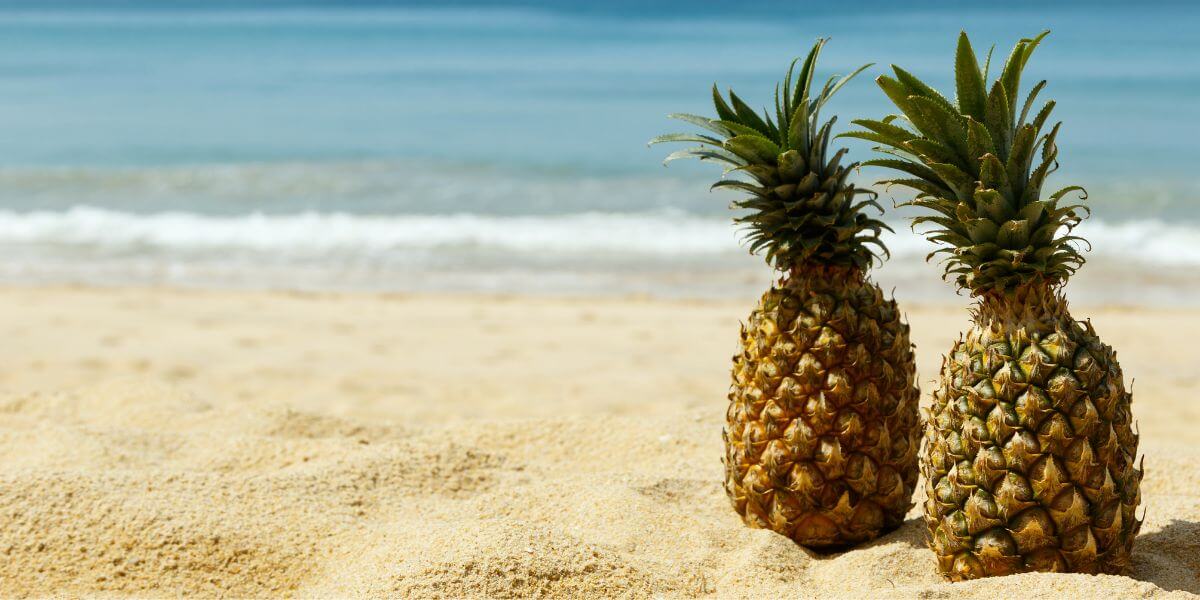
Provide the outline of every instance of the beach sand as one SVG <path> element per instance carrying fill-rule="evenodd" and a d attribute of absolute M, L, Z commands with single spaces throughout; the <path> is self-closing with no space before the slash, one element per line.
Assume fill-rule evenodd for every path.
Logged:
<path fill-rule="evenodd" d="M 280 596 L 325 597 L 522 596 L 978 597 L 1156 597 L 1200 592 L 1200 375 L 1197 371 L 1200 312 L 1076 307 L 1118 351 L 1134 395 L 1146 467 L 1142 501 L 1147 513 L 1129 576 L 1025 575 L 949 585 L 937 575 L 914 508 L 903 528 L 851 552 L 818 556 L 769 531 L 744 528 L 721 490 L 721 429 L 738 321 L 748 313 L 750 302 L 708 302 L 187 291 L 133 289 L 19 288 L 0 295 L 0 596 Z M 908 307 L 925 392 L 943 353 L 967 322 L 965 308 Z"/>

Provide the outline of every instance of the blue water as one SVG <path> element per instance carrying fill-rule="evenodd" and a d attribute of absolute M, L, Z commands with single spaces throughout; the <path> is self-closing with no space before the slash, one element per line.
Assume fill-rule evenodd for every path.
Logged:
<path fill-rule="evenodd" d="M 818 36 L 831 36 L 819 73 L 844 73 L 865 62 L 880 63 L 842 91 L 829 109 L 843 118 L 886 115 L 889 106 L 870 78 L 896 62 L 950 94 L 955 34 L 965 28 L 981 53 L 994 42 L 998 65 L 1018 38 L 1053 29 L 1031 62 L 1024 81 L 1051 80 L 1041 97 L 1057 99 L 1062 167 L 1057 184 L 1080 183 L 1091 189 L 1096 218 L 1104 227 L 1140 227 L 1126 242 L 1159 235 L 1156 225 L 1200 226 L 1200 185 L 1193 179 L 1200 115 L 1200 9 L 1188 3 L 1009 3 L 991 9 L 935 2 L 747 3 L 717 2 L 206 2 L 0 2 L 0 247 L 26 260 L 8 278 L 55 271 L 45 265 L 120 259 L 159 273 L 191 269 L 212 246 L 192 244 L 198 231 L 224 232 L 238 216 L 317 219 L 341 215 L 401 219 L 444 215 L 536 219 L 551 240 L 569 240 L 597 222 L 571 215 L 614 215 L 616 225 L 641 216 L 665 229 L 696 218 L 703 233 L 685 227 L 663 235 L 694 234 L 740 256 L 733 233 L 724 238 L 705 228 L 723 218 L 728 196 L 710 195 L 706 186 L 716 174 L 705 165 L 659 166 L 665 147 L 645 148 L 647 138 L 683 126 L 664 118 L 670 112 L 710 113 L 709 87 L 717 81 L 755 104 L 765 104 L 791 57 L 804 53 Z M 353 257 L 364 271 L 397 263 L 410 272 L 457 248 L 474 261 L 517 251 L 479 232 L 444 239 L 436 222 L 412 221 L 423 226 Z M 196 217 L 174 237 L 137 237 L 168 214 Z M 511 260 L 536 273 L 552 255 L 571 254 L 550 243 Z M 607 250 L 587 246 L 563 272 L 628 247 L 619 241 Z M 628 260 L 642 266 L 671 253 L 658 246 Z M 253 241 L 229 238 L 229 247 L 251 252 Z M 870 156 L 867 146 L 850 142 L 856 160 Z M 1190 228 L 1170 239 L 1192 240 Z"/>
<path fill-rule="evenodd" d="M 897 8 L 895 2 L 845 2 L 814 13 L 802 3 L 726 3 L 690 11 L 691 2 L 660 3 L 646 11 L 630 1 L 587 13 L 572 9 L 574 2 L 489 3 L 483 8 L 371 3 L 338 8 L 320 3 L 226 3 L 203 9 L 155 1 L 92 5 L 0 4 L 0 164 L 146 165 L 277 160 L 350 160 L 368 158 L 418 158 L 559 168 L 592 172 L 651 171 L 656 153 L 643 149 L 643 141 L 671 126 L 662 116 L 673 111 L 709 112 L 707 89 L 716 80 L 763 104 L 790 57 L 803 53 L 817 36 L 833 36 L 821 68 L 839 73 L 865 62 L 900 64 L 941 88 L 949 85 L 955 33 L 966 28 L 981 51 L 994 42 L 1001 60 L 1016 39 L 1049 28 L 1054 31 L 1030 65 L 1028 80 L 1051 79 L 1045 95 L 1059 100 L 1064 164 L 1080 175 L 1130 178 L 1186 175 L 1200 127 L 1200 8 L 1186 4 L 1157 6 L 1135 3 L 1060 2 L 1048 7 L 1004 9 Z M 883 114 L 888 108 L 868 76 L 843 91 L 832 109 L 846 116 Z"/>

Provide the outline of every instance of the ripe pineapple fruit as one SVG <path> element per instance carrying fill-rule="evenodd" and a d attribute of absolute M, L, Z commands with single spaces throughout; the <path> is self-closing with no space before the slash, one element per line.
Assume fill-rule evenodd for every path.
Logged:
<path fill-rule="evenodd" d="M 1054 102 L 1050 101 L 1031 117 L 1030 110 L 1045 81 L 1034 86 L 1017 112 L 1021 70 L 1046 33 L 1017 43 L 997 80 L 986 89 L 987 67 L 981 69 L 965 33 L 958 38 L 955 74 L 958 95 L 954 104 L 901 68 L 894 67 L 895 77 L 880 76 L 876 81 L 904 116 L 854 121 L 866 130 L 843 134 L 881 143 L 879 150 L 892 156 L 863 163 L 897 169 L 910 177 L 889 181 L 918 191 L 911 204 L 936 213 L 913 221 L 936 225 L 927 237 L 941 246 L 947 276 L 975 297 L 974 325 L 944 359 L 940 383 L 927 414 L 921 466 L 928 497 L 924 506 L 930 544 L 942 573 L 954 580 L 1033 571 L 1117 573 L 1127 566 L 1140 522 L 1135 516 L 1142 472 L 1135 463 L 1138 440 L 1131 427 L 1131 402 L 1114 352 L 1098 338 L 1090 323 L 1072 318 L 1060 288 L 1084 261 L 1072 243 L 1071 230 L 1087 215 L 1085 206 L 1059 204 L 1068 193 L 1084 191 L 1076 185 L 1042 196 L 1042 185 L 1056 168 L 1058 123 L 1042 134 Z"/>
<path fill-rule="evenodd" d="M 671 134 L 650 142 L 698 142 L 701 146 L 676 152 L 667 158 L 693 157 L 723 163 L 750 180 L 721 180 L 712 187 L 732 187 L 748 194 L 732 205 L 745 211 L 735 221 L 746 226 L 751 252 L 761 252 L 782 277 L 764 296 L 741 331 L 741 350 L 735 357 L 725 432 L 725 490 L 747 525 L 769 528 L 811 548 L 832 549 L 867 541 L 901 525 L 917 480 L 916 457 L 919 441 L 918 391 L 909 329 L 896 307 L 866 275 L 876 255 L 871 245 L 886 253 L 878 235 L 887 225 L 861 212 L 866 207 L 880 208 L 871 191 L 858 189 L 846 179 L 855 165 L 839 165 L 845 150 L 826 154 L 833 120 L 820 124 L 818 112 L 831 96 L 864 67 L 844 78 L 832 78 L 818 91 L 810 86 L 823 39 L 809 53 L 793 86 L 794 61 L 776 98 L 776 116 L 759 116 L 731 91 L 728 104 L 714 87 L 713 97 L 718 119 L 672 114 L 717 135 Z"/>

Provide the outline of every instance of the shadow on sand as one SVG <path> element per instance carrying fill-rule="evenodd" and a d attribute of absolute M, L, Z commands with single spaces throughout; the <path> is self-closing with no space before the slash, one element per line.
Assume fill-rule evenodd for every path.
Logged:
<path fill-rule="evenodd" d="M 924 536 L 924 521 L 919 517 L 906 520 L 897 528 L 871 541 L 858 545 L 817 550 L 801 546 L 811 558 L 820 560 L 839 556 L 847 552 L 900 542 L 912 548 L 927 548 Z"/>
<path fill-rule="evenodd" d="M 1200 595 L 1200 522 L 1174 520 L 1160 530 L 1140 535 L 1135 542 L 1133 564 L 1125 574 L 1137 580 L 1151 583 L 1166 591 L 1181 591 Z M 926 549 L 925 526 L 922 518 L 918 517 L 907 520 L 898 528 L 872 541 L 857 547 L 826 552 L 815 552 L 806 549 L 810 556 L 819 560 L 831 558 L 856 549 L 868 548 L 900 542 L 912 548 Z"/>
<path fill-rule="evenodd" d="M 1139 535 L 1135 542 L 1133 564 L 1127 574 L 1136 579 L 1152 583 L 1167 591 L 1184 591 L 1194 594 L 1200 594 L 1200 523 L 1176 520 L 1156 532 Z"/>

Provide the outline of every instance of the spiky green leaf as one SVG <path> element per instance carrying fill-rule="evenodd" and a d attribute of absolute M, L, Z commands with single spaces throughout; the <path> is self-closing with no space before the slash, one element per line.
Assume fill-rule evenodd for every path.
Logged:
<path fill-rule="evenodd" d="M 957 103 L 960 112 L 979 121 L 983 121 L 987 94 L 983 77 L 978 61 L 965 32 L 960 32 L 955 60 L 955 71 Z"/>

